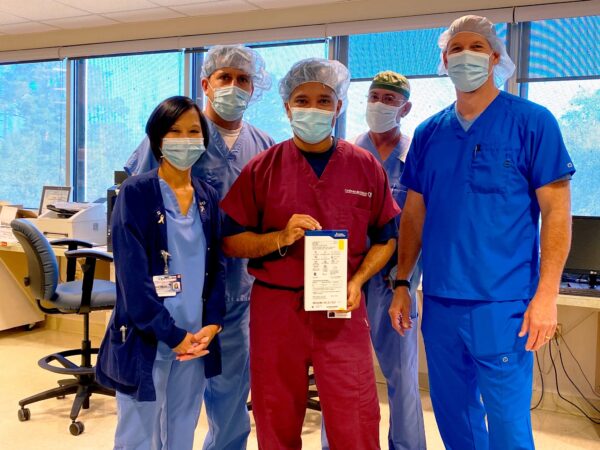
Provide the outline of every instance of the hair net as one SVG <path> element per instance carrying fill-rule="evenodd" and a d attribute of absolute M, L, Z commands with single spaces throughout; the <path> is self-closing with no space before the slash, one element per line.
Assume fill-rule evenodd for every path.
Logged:
<path fill-rule="evenodd" d="M 515 65 L 508 55 L 506 49 L 504 42 L 497 36 L 493 23 L 488 19 L 484 17 L 473 15 L 466 15 L 455 20 L 446 31 L 441 34 L 438 40 L 438 44 L 443 54 L 447 49 L 448 43 L 455 35 L 461 32 L 470 32 L 478 34 L 484 37 L 489 43 L 493 50 L 500 55 L 499 63 L 494 68 L 494 79 L 497 86 L 504 84 L 512 75 L 515 69 Z M 444 66 L 443 57 L 441 54 L 441 61 L 438 70 L 439 75 L 447 74 L 447 70 Z"/>
<path fill-rule="evenodd" d="M 254 89 L 251 101 L 259 99 L 263 92 L 270 89 L 271 85 L 271 78 L 265 68 L 265 61 L 257 51 L 241 45 L 218 45 L 213 47 L 205 54 L 201 74 L 201 78 L 207 78 L 218 69 L 229 67 L 244 71 L 251 77 Z"/>
<path fill-rule="evenodd" d="M 347 68 L 338 61 L 319 58 L 308 58 L 295 63 L 292 67 L 279 83 L 279 92 L 284 102 L 288 101 L 291 94 L 298 86 L 308 82 L 319 82 L 331 88 L 336 94 L 339 100 L 342 100 L 342 111 L 346 108 L 346 102 L 347 92 L 350 82 L 350 74 Z"/>
<path fill-rule="evenodd" d="M 384 71 L 378 73 L 373 79 L 369 89 L 386 89 L 401 94 L 408 100 L 410 96 L 410 83 L 406 77 L 398 73 L 391 71 Z"/>

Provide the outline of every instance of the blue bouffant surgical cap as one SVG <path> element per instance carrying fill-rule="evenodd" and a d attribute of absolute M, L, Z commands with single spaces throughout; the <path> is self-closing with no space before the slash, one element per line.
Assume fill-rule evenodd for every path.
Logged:
<path fill-rule="evenodd" d="M 448 44 L 455 35 L 461 32 L 470 32 L 478 34 L 485 38 L 489 43 L 493 50 L 500 55 L 499 62 L 494 68 L 494 77 L 496 85 L 500 86 L 506 82 L 512 75 L 515 69 L 515 65 L 507 53 L 505 44 L 497 35 L 493 23 L 488 19 L 484 17 L 473 15 L 466 15 L 455 20 L 446 31 L 441 34 L 438 40 L 438 45 L 441 50 L 441 61 L 438 70 L 439 75 L 447 74 L 447 70 L 444 65 L 443 60 L 443 53 L 447 51 Z"/>
<path fill-rule="evenodd" d="M 279 84 L 279 92 L 284 102 L 288 101 L 291 94 L 297 87 L 305 83 L 312 82 L 318 82 L 327 86 L 333 90 L 339 100 L 342 100 L 342 110 L 345 109 L 348 88 L 350 83 L 350 74 L 347 68 L 338 61 L 319 58 L 308 58 L 295 63 L 285 76 L 281 80 Z"/>
<path fill-rule="evenodd" d="M 240 45 L 218 45 L 211 48 L 205 55 L 201 73 L 201 78 L 207 78 L 217 70 L 229 67 L 237 69 L 246 73 L 251 77 L 254 89 L 252 99 L 257 100 L 263 92 L 271 88 L 271 78 L 265 68 L 265 62 L 258 52 L 250 48 Z"/>

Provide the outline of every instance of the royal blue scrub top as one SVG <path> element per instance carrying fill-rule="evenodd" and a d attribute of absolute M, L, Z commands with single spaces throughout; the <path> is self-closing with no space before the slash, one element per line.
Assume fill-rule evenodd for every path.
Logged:
<path fill-rule="evenodd" d="M 439 297 L 472 300 L 512 300 L 533 298 L 539 279 L 539 229 L 540 209 L 534 190 L 576 172 L 566 149 L 556 120 L 548 110 L 531 102 L 501 91 L 467 131 L 462 128 L 451 105 L 419 125 L 415 132 L 401 181 L 408 188 L 422 194 L 427 211 L 422 235 L 423 289 L 425 294 Z"/>
<path fill-rule="evenodd" d="M 169 274 L 182 274 L 181 281 L 182 291 L 174 297 L 164 297 L 164 304 L 174 320 L 177 326 L 193 333 L 199 331 L 202 327 L 202 320 L 203 304 L 202 295 L 204 284 L 207 245 L 195 196 L 186 215 L 181 214 L 175 193 L 163 179 L 159 178 L 160 187 L 166 213 L 167 237 L 169 253 Z M 158 346 L 157 359 L 174 359 L 176 355 L 166 343 L 159 341 Z"/>

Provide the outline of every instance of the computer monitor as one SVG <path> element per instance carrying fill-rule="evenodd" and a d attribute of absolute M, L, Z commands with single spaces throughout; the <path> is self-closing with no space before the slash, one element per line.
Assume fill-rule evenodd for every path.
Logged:
<path fill-rule="evenodd" d="M 600 217 L 590 216 L 573 216 L 572 239 L 570 252 L 565 267 L 565 273 L 583 275 L 583 279 L 587 278 L 588 282 L 592 288 L 597 284 L 597 277 L 600 272 Z"/>

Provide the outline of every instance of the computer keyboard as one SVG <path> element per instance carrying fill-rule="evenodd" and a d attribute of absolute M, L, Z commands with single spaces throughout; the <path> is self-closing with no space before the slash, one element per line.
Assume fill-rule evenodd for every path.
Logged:
<path fill-rule="evenodd" d="M 585 296 L 588 297 L 600 297 L 600 289 L 596 288 L 596 289 L 585 288 L 569 287 L 560 287 L 559 293 L 565 295 Z"/>

